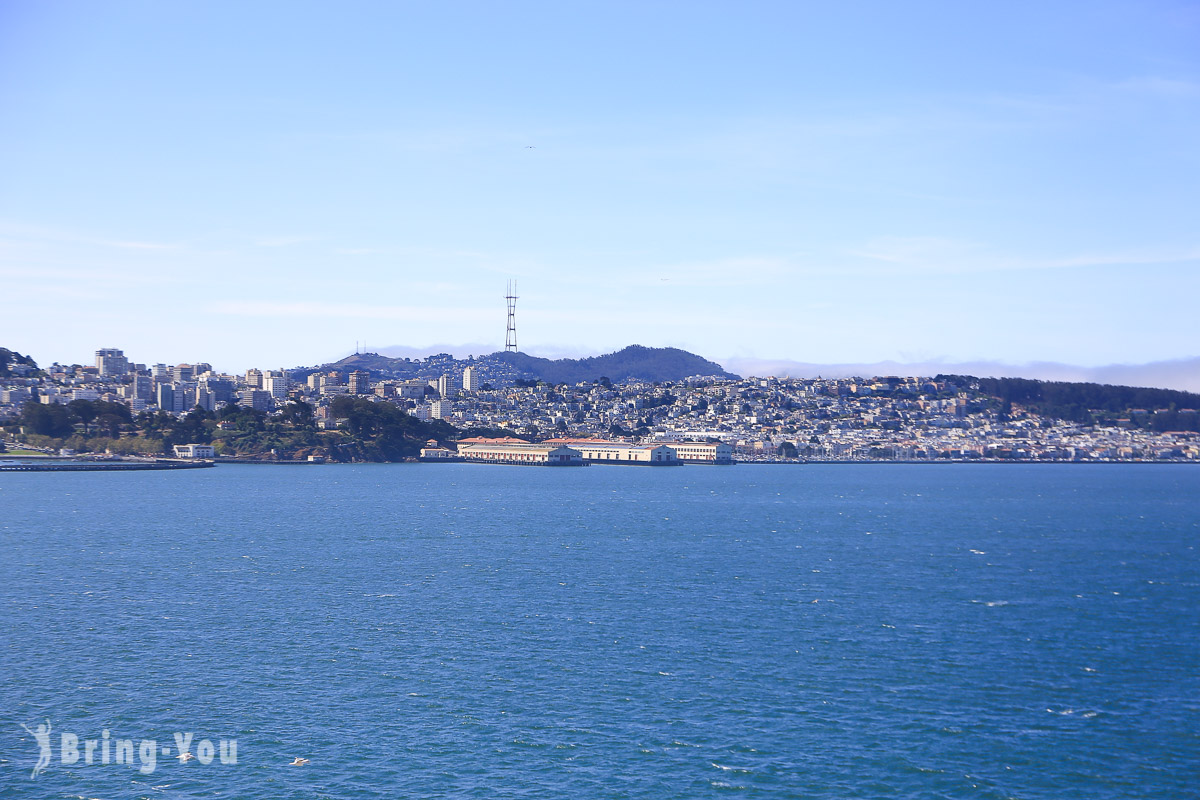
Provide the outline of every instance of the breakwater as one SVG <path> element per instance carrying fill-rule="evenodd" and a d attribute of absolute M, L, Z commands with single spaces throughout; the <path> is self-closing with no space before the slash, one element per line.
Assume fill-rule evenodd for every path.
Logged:
<path fill-rule="evenodd" d="M 125 471 L 168 470 L 210 468 L 216 465 L 210 461 L 178 461 L 157 460 L 153 461 L 70 461 L 48 462 L 0 462 L 0 472 L 40 472 Z"/>

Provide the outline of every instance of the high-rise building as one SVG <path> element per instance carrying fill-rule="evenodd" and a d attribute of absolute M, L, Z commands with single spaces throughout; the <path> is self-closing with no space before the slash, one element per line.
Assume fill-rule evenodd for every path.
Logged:
<path fill-rule="evenodd" d="M 252 369 L 247 370 L 245 380 L 248 388 L 253 389 L 263 389 L 263 374 L 260 370 L 252 368 Z"/>
<path fill-rule="evenodd" d="M 464 369 L 462 379 L 462 388 L 468 392 L 474 392 L 479 390 L 479 375 L 478 368 L 474 366 L 469 366 Z"/>
<path fill-rule="evenodd" d="M 143 375 L 133 375 L 130 385 L 130 397 L 143 400 L 148 400 L 152 399 L 152 380 L 149 376 Z"/>
<path fill-rule="evenodd" d="M 259 411 L 266 412 L 270 411 L 272 397 L 269 392 L 256 389 L 248 389 L 241 392 L 238 404 L 244 408 L 250 408 Z"/>
<path fill-rule="evenodd" d="M 172 370 L 172 378 L 175 383 L 191 381 L 195 375 L 194 367 L 189 364 L 176 364 Z"/>
<path fill-rule="evenodd" d="M 231 380 L 206 376 L 200 379 L 199 383 L 202 388 L 211 396 L 213 404 L 220 402 L 230 403 L 233 402 L 233 394 L 234 386 Z"/>
<path fill-rule="evenodd" d="M 174 410 L 174 387 L 169 384 L 161 383 L 157 386 L 156 399 L 156 403 L 160 410 L 170 412 Z"/>
<path fill-rule="evenodd" d="M 461 387 L 461 379 L 457 376 L 447 373 L 438 379 L 436 388 L 439 394 L 443 399 L 453 397 L 459 394 Z"/>
<path fill-rule="evenodd" d="M 129 362 L 120 349 L 106 348 L 95 351 L 96 367 L 101 377 L 114 377 L 126 375 L 129 370 Z"/>
<path fill-rule="evenodd" d="M 369 372 L 360 370 L 355 370 L 350 372 L 348 381 L 350 394 L 366 394 L 368 390 L 369 380 Z"/>
<path fill-rule="evenodd" d="M 277 402 L 281 402 L 286 401 L 289 387 L 289 382 L 288 373 L 283 370 L 270 370 L 262 377 L 262 389 L 270 394 L 273 399 Z"/>

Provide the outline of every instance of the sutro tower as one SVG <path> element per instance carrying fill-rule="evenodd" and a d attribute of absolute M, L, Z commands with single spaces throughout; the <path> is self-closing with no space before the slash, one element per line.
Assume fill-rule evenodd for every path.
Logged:
<path fill-rule="evenodd" d="M 507 305 L 507 324 L 505 348 L 505 352 L 518 352 L 516 334 L 515 315 L 515 311 L 517 296 L 515 295 L 516 285 L 516 280 L 509 280 L 506 297 Z"/>

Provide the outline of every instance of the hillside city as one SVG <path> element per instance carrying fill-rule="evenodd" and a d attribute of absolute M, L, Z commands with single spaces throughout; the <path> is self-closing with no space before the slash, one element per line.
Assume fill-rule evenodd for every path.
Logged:
<path fill-rule="evenodd" d="M 553 384 L 526 377 L 503 361 L 486 357 L 458 359 L 442 353 L 423 360 L 385 359 L 372 370 L 356 368 L 355 356 L 321 368 L 249 370 L 243 374 L 221 373 L 207 363 L 143 365 L 131 362 L 120 349 L 97 350 L 95 364 L 44 367 L 14 359 L 0 375 L 0 425 L 7 426 L 9 442 L 37 442 L 26 425 L 27 404 L 63 405 L 78 401 L 102 401 L 128 408 L 128 420 L 186 419 L 196 408 L 213 416 L 215 454 L 222 455 L 220 414 L 244 408 L 266 419 L 286 413 L 289 419 L 301 417 L 317 431 L 346 431 L 346 419 L 337 415 L 339 397 L 388 405 L 421 422 L 444 421 L 438 443 L 452 453 L 457 434 L 519 437 L 527 441 L 597 439 L 642 443 L 722 442 L 738 461 L 999 460 L 1070 461 L 1200 461 L 1200 434 L 1193 430 L 1157 430 L 1136 422 L 1151 409 L 1131 409 L 1130 416 L 1085 424 L 1039 414 L 981 391 L 977 379 L 950 376 L 831 379 L 732 378 L 714 375 L 667 381 L 597 379 L 573 384 Z M 325 444 L 304 452 L 337 458 L 336 450 Z M 1181 408 L 1177 417 L 1194 419 L 1195 411 Z M 259 457 L 290 457 L 297 453 L 261 453 Z M 113 424 L 114 441 L 122 441 L 121 426 Z"/>

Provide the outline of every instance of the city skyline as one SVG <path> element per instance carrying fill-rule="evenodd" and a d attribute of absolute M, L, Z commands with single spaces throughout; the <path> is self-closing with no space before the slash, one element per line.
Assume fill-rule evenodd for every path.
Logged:
<path fill-rule="evenodd" d="M 1051 362 L 1013 364 L 991 361 L 957 362 L 945 361 L 824 364 L 736 357 L 713 363 L 743 378 L 768 377 L 783 379 L 832 379 L 904 376 L 970 375 L 985 378 L 1020 378 L 1071 383 L 1084 383 L 1166 389 L 1200 393 L 1200 358 L 1172 360 L 1135 365 L 1106 365 L 1087 367 Z M 357 343 L 353 354 L 374 354 L 415 361 L 434 361 L 448 355 L 455 359 L 464 360 L 503 352 L 488 349 L 486 345 L 435 345 L 425 348 L 398 346 L 369 350 L 364 343 Z M 241 374 L 250 370 L 331 368 L 340 360 L 318 363 L 298 359 L 275 365 L 257 364 L 233 369 L 202 358 L 172 359 L 154 362 L 154 366 L 206 364 L 219 374 Z M 86 366 L 93 362 L 59 359 L 35 360 L 43 369 L 53 364 Z M 125 355 L 121 348 L 115 348 L 126 361 L 149 367 L 152 363 Z M 567 354 L 550 352 L 546 359 L 574 358 Z M 93 352 L 97 360 L 108 347 Z M 585 357 L 611 354 L 589 353 Z"/>
<path fill-rule="evenodd" d="M 366 3 L 333 13 L 319 5 L 13 5 L 0 12 L 0 103 L 9 121 L 0 131 L 0 276 L 6 288 L 2 345 L 48 361 L 88 362 L 95 348 L 117 346 L 147 363 L 203 358 L 229 371 L 336 361 L 363 340 L 375 351 L 503 350 L 505 280 L 521 283 L 517 322 L 522 350 L 551 357 L 595 355 L 633 344 L 680 347 L 742 372 L 735 364 L 1055 364 L 1081 367 L 1187 361 L 1199 356 L 1192 301 L 1200 289 L 1200 241 L 1193 228 L 1200 174 L 1193 143 L 1200 133 L 1200 13 L 1186 3 L 1034 3 L 979 10 L 934 3 L 896 8 L 879 2 L 845 10 L 759 2 L 734 11 L 720 5 L 560 7 L 539 3 L 442 7 Z"/>

